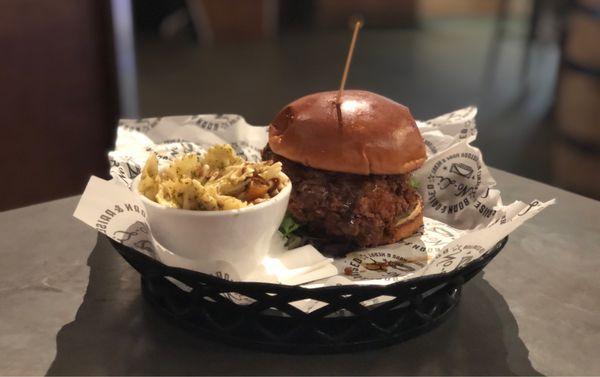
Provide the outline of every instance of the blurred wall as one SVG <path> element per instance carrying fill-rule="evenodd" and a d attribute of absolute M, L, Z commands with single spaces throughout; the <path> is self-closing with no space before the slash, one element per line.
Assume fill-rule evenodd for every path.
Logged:
<path fill-rule="evenodd" d="M 7 209 L 80 193 L 90 174 L 105 175 L 108 169 L 105 152 L 112 141 L 117 117 L 117 102 L 111 38 L 110 11 L 108 0 L 0 0 L 0 97 L 2 101 L 2 123 L 0 137 L 0 160 L 2 164 L 3 182 L 0 197 L 0 210 Z"/>

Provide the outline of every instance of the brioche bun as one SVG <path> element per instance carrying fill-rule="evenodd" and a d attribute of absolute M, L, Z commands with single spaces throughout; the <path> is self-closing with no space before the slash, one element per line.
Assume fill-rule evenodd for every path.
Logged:
<path fill-rule="evenodd" d="M 425 145 L 414 120 L 408 108 L 383 96 L 371 92 L 359 90 L 345 90 L 340 105 L 336 103 L 337 91 L 322 92 L 308 95 L 294 101 L 282 109 L 269 126 L 269 145 L 273 152 L 288 159 L 310 167 L 329 171 L 364 175 L 375 174 L 406 174 L 420 167 L 426 159 Z"/>

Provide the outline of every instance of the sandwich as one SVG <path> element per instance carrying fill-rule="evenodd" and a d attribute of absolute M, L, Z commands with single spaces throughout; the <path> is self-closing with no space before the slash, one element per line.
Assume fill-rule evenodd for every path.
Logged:
<path fill-rule="evenodd" d="M 263 159 L 282 162 L 284 172 L 292 181 L 292 191 L 287 212 L 301 228 L 304 235 L 330 254 L 342 254 L 355 247 L 370 247 L 394 243 L 414 234 L 423 224 L 423 202 L 411 179 L 411 172 L 421 167 L 426 158 L 425 146 L 415 121 L 408 108 L 381 95 L 361 90 L 346 90 L 339 100 L 335 91 L 315 93 L 298 99 L 284 107 L 269 124 L 269 141 L 263 152 Z"/>

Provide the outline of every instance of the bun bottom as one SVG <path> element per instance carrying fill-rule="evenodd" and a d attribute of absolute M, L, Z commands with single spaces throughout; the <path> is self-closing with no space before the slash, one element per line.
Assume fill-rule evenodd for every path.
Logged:
<path fill-rule="evenodd" d="M 388 236 L 380 243 L 375 244 L 369 246 L 378 246 L 390 244 L 397 242 L 401 240 L 409 237 L 416 233 L 423 224 L 423 205 L 421 200 L 419 197 L 419 202 L 416 206 L 413 212 L 408 216 L 406 220 L 399 223 L 392 229 L 388 232 Z"/>

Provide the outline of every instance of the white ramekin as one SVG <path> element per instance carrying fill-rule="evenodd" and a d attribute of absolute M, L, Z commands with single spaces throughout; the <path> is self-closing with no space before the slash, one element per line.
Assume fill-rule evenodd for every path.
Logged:
<path fill-rule="evenodd" d="M 132 189 L 140 198 L 145 207 L 151 232 L 155 240 L 172 253 L 187 260 L 201 272 L 212 274 L 226 274 L 235 279 L 242 279 L 256 269 L 268 252 L 270 243 L 285 215 L 291 190 L 291 182 L 276 196 L 264 202 L 240 209 L 217 211 L 200 211 L 169 208 L 150 200 L 138 192 L 139 176 L 132 183 Z"/>

